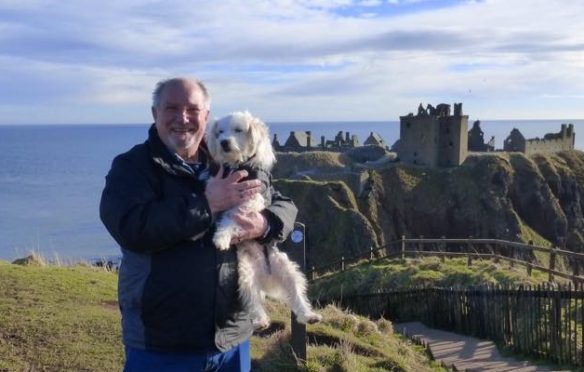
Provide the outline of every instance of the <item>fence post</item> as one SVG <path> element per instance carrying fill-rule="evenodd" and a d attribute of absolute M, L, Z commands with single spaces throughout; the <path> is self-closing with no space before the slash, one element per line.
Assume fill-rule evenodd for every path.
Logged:
<path fill-rule="evenodd" d="M 532 275 L 532 267 L 533 269 L 532 262 L 532 257 L 534 257 L 533 250 L 534 249 L 530 249 L 530 256 L 529 261 L 527 265 L 527 274 L 530 278 Z M 533 241 L 529 239 L 528 243 L 529 247 L 533 245 Z"/>
<path fill-rule="evenodd" d="M 553 247 L 550 252 L 549 267 L 550 272 L 549 273 L 548 280 L 549 282 L 553 282 L 554 280 L 554 275 L 552 271 L 553 270 L 555 270 L 556 262 L 556 252 L 557 248 L 555 247 Z"/>
<path fill-rule="evenodd" d="M 370 260 L 373 260 L 374 258 L 374 250 L 373 246 L 370 246 Z"/>
<path fill-rule="evenodd" d="M 345 271 L 345 259 L 343 255 L 341 258 L 341 271 Z"/>
<path fill-rule="evenodd" d="M 441 236 L 441 241 L 442 239 L 441 246 L 441 251 L 445 252 L 447 251 L 446 246 L 445 240 L 445 236 Z M 445 255 L 440 255 L 440 259 L 443 264 L 445 261 Z"/>
<path fill-rule="evenodd" d="M 290 253 L 291 259 L 298 264 L 302 272 L 305 272 L 306 266 L 305 228 L 305 225 L 299 222 L 296 222 L 293 230 L 290 236 L 290 243 L 294 246 Z M 291 312 L 291 346 L 297 358 L 305 363 L 306 361 L 306 343 L 307 345 L 306 325 L 297 322 L 295 314 Z M 313 268 L 312 275 L 314 275 L 314 266 Z"/>
<path fill-rule="evenodd" d="M 469 237 L 467 243 L 467 265 L 468 267 L 472 266 L 472 259 L 471 255 L 472 247 L 471 241 L 473 237 L 472 235 L 470 236 Z"/>
<path fill-rule="evenodd" d="M 405 260 L 405 235 L 402 235 L 401 240 L 401 259 L 404 260 Z"/>
<path fill-rule="evenodd" d="M 312 266 L 311 271 L 310 279 L 311 281 L 315 279 L 315 266 Z"/>

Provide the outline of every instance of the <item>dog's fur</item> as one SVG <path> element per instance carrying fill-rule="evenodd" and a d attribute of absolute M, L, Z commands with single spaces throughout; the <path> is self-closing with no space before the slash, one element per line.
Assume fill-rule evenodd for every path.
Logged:
<path fill-rule="evenodd" d="M 261 328 L 269 326 L 269 318 L 262 305 L 263 294 L 284 300 L 296 315 L 297 319 L 300 323 L 314 323 L 321 320 L 321 316 L 313 311 L 306 296 L 306 281 L 297 264 L 289 260 L 286 254 L 281 252 L 274 246 L 266 249 L 255 240 L 250 240 L 237 244 L 239 283 L 239 293 L 242 303 L 250 310 L 255 328 Z M 236 112 L 215 121 L 209 128 L 206 135 L 206 141 L 210 154 L 214 161 L 232 169 L 237 169 L 244 165 L 260 171 L 269 172 L 276 160 L 275 155 L 270 142 L 268 128 L 261 120 L 252 116 L 248 111 Z M 232 216 L 240 210 L 262 211 L 271 202 L 258 193 L 253 199 L 222 214 L 217 224 L 217 228 L 213 241 L 218 249 L 223 250 L 229 249 L 232 237 L 236 235 L 239 229 Z"/>

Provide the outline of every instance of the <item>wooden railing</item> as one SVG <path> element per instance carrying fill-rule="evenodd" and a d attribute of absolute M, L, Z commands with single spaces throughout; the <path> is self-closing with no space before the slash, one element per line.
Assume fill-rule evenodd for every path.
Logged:
<path fill-rule="evenodd" d="M 336 274 L 347 270 L 366 259 L 370 261 L 375 261 L 388 258 L 401 258 L 421 256 L 458 257 L 466 257 L 469 267 L 474 259 L 490 259 L 507 261 L 512 265 L 521 265 L 526 267 L 527 274 L 531 275 L 533 269 L 539 270 L 548 273 L 548 281 L 553 282 L 556 276 L 570 280 L 576 283 L 584 283 L 584 278 L 578 274 L 580 265 L 584 266 L 584 253 L 578 253 L 560 249 L 556 247 L 550 248 L 535 245 L 531 242 L 527 244 L 496 239 L 452 239 L 440 238 L 436 239 L 420 238 L 407 238 L 403 237 L 399 240 L 393 241 L 381 247 L 375 248 L 371 247 L 369 251 L 357 256 L 348 257 L 342 256 L 336 259 L 330 264 L 317 267 L 312 266 L 307 272 L 308 278 L 312 281 L 327 276 Z M 535 252 L 542 252 L 550 255 L 547 267 L 535 261 Z M 572 272 L 560 271 L 557 266 L 560 259 L 574 263 Z M 527 260 L 520 257 L 529 257 Z"/>
<path fill-rule="evenodd" d="M 319 299 L 320 304 L 334 303 L 355 313 L 377 319 L 382 316 L 395 322 L 421 321 L 428 326 L 491 340 L 516 352 L 549 360 L 566 365 L 584 367 L 584 284 L 560 285 L 553 283 L 544 283 L 543 285 L 511 287 L 505 286 L 485 286 L 470 288 L 417 288 L 389 291 L 381 293 L 346 295 L 341 298 Z"/>

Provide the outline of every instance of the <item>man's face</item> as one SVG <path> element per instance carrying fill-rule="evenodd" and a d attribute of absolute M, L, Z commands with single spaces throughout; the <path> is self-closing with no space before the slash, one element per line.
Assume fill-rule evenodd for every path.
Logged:
<path fill-rule="evenodd" d="M 205 132 L 209 111 L 206 107 L 204 97 L 196 83 L 189 81 L 179 81 L 170 83 L 163 89 L 158 107 L 152 107 L 152 112 L 158 134 L 163 143 L 171 150 L 174 151 L 185 160 L 195 155 Z"/>

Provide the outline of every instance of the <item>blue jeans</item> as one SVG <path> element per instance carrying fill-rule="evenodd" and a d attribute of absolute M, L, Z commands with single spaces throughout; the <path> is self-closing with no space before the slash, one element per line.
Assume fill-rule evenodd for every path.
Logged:
<path fill-rule="evenodd" d="M 144 372 L 148 371 L 175 372 L 199 372 L 203 371 L 240 372 L 247 372 L 251 370 L 250 349 L 250 344 L 248 340 L 225 352 L 205 352 L 201 353 L 175 352 L 159 352 L 149 351 L 128 347 L 125 348 L 126 358 L 124 372 Z"/>

